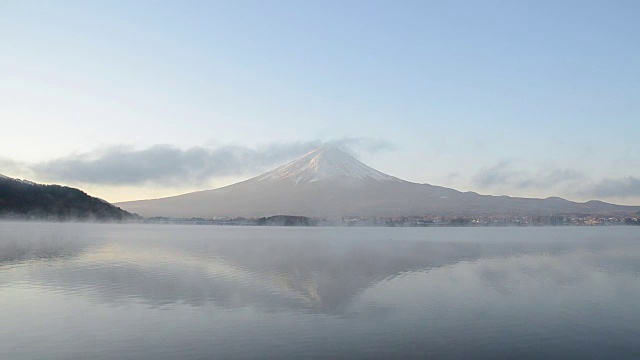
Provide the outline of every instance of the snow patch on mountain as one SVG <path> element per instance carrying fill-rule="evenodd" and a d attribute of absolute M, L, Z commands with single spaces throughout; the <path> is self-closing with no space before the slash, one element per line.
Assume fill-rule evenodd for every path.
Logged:
<path fill-rule="evenodd" d="M 326 146 L 310 152 L 295 160 L 287 164 L 277 168 L 256 178 L 257 181 L 292 180 L 295 184 L 302 183 L 309 183 L 331 178 L 342 177 L 379 181 L 389 181 L 402 182 L 403 180 L 383 173 L 372 168 L 364 164 L 353 157 L 334 147 Z"/>

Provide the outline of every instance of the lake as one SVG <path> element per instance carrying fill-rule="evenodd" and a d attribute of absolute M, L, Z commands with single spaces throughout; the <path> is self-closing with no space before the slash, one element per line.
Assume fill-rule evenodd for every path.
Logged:
<path fill-rule="evenodd" d="M 405 358 L 486 359 L 513 358 L 530 359 L 640 359 L 640 227 L 432 228 L 356 228 L 238 227 L 179 225 L 20 223 L 0 222 L 0 359 L 249 359 L 316 358 L 369 359 Z"/>

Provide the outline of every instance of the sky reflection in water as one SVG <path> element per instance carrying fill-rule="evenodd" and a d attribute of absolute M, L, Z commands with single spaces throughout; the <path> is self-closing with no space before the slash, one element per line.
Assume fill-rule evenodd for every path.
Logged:
<path fill-rule="evenodd" d="M 640 335 L 640 313 L 636 305 L 640 299 L 640 244 L 636 228 L 536 228 L 412 229 L 363 228 L 251 228 L 196 226 L 1 223 L 0 250 L 0 301 L 6 311 L 0 317 L 4 326 L 0 336 L 0 355 L 31 357 L 110 357 L 102 350 L 132 358 L 223 355 L 249 357 L 312 356 L 377 357 L 398 356 L 493 357 L 503 355 L 593 357 L 614 354 L 630 356 L 640 351 L 634 339 Z"/>

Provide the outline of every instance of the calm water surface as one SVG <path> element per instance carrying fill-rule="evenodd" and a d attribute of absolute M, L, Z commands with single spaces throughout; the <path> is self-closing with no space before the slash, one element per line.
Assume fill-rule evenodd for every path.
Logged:
<path fill-rule="evenodd" d="M 437 358 L 640 359 L 640 227 L 584 228 L 311 228 L 9 223 L 0 223 L 0 359 L 137 359 L 286 358 Z"/>

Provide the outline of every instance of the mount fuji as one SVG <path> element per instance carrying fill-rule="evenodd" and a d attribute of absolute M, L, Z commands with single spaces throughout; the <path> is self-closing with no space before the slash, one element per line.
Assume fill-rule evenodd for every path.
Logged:
<path fill-rule="evenodd" d="M 473 192 L 462 192 L 444 187 L 410 182 L 385 174 L 366 165 L 336 147 L 324 146 L 289 163 L 256 177 L 218 189 L 201 191 L 159 199 L 124 202 L 116 204 L 124 209 L 144 216 L 187 217 L 259 217 L 277 215 L 297 215 L 313 217 L 374 216 L 386 217 L 397 216 L 439 215 L 547 215 L 563 213 L 628 213 L 640 210 L 640 207 L 621 206 L 597 201 L 578 203 L 555 197 L 544 199 L 481 195 Z"/>

